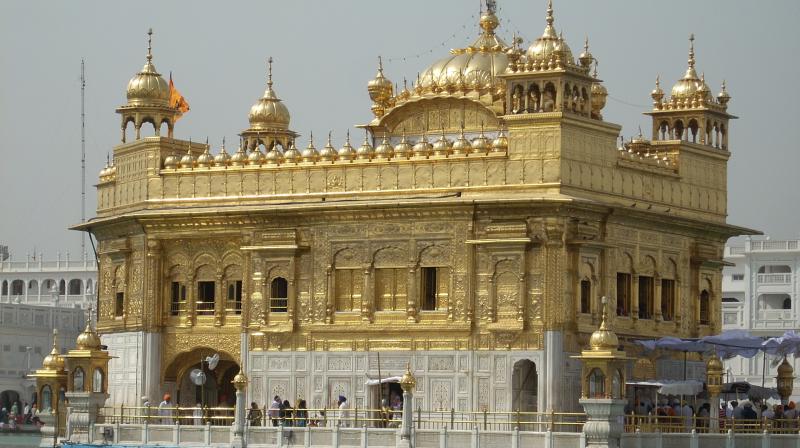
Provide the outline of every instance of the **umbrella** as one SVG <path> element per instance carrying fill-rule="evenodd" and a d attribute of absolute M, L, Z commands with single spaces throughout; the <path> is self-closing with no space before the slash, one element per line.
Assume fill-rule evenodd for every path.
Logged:
<path fill-rule="evenodd" d="M 788 330 L 782 336 L 770 338 L 763 342 L 762 346 L 762 350 L 772 355 L 785 356 L 790 355 L 788 354 L 800 355 L 800 333 L 798 333 L 794 330 Z"/>
<path fill-rule="evenodd" d="M 718 355 L 724 358 L 729 358 L 735 355 L 747 358 L 752 358 L 762 349 L 763 339 L 757 336 L 753 336 L 745 330 L 728 330 L 718 335 L 708 336 L 699 339 L 705 343 L 715 346 Z"/>
<path fill-rule="evenodd" d="M 776 399 L 781 399 L 776 389 L 757 386 L 746 382 L 733 382 L 729 383 L 723 383 L 722 394 L 729 394 L 733 393 L 738 394 L 746 394 L 751 400 L 755 399 L 764 400 L 771 398 Z"/>

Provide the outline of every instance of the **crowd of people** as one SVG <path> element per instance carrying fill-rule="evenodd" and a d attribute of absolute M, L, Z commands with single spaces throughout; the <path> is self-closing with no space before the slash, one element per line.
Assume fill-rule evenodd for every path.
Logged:
<path fill-rule="evenodd" d="M 17 431 L 21 425 L 42 425 L 39 416 L 39 411 L 36 403 L 30 404 L 26 402 L 14 402 L 9 405 L 0 407 L 0 430 L 7 431 Z M 23 405 L 20 412 L 20 404 Z"/>
<path fill-rule="evenodd" d="M 628 406 L 625 411 L 628 416 L 634 415 L 627 422 L 633 426 L 656 424 L 665 429 L 671 429 L 677 431 L 690 431 L 694 429 L 700 432 L 707 432 L 712 412 L 717 412 L 720 429 L 725 429 L 727 425 L 737 425 L 745 431 L 747 427 L 767 424 L 773 428 L 800 429 L 800 412 L 793 401 L 784 406 L 780 404 L 769 405 L 762 402 L 740 401 L 721 402 L 718 408 L 713 411 L 710 403 L 706 402 L 695 406 L 685 401 L 662 399 L 656 404 L 647 399 L 636 401 L 634 406 Z"/>
<path fill-rule="evenodd" d="M 247 414 L 247 421 L 250 426 L 266 426 L 270 425 L 275 426 L 297 427 L 316 426 L 325 426 L 319 422 L 326 422 L 325 411 L 320 411 L 317 416 L 313 417 L 309 416 L 306 400 L 300 399 L 294 408 L 288 400 L 282 400 L 277 394 L 270 405 L 261 409 L 256 402 L 252 402 Z"/>

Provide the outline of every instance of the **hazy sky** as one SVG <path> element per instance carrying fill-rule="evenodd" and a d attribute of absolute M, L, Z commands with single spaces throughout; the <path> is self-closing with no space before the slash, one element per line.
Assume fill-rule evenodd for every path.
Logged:
<path fill-rule="evenodd" d="M 80 59 L 86 59 L 87 217 L 95 216 L 94 184 L 108 152 L 119 142 L 119 118 L 113 109 L 125 103 L 126 83 L 145 63 L 147 28 L 153 27 L 154 64 L 166 79 L 170 72 L 193 109 L 178 122 L 175 136 L 200 141 L 209 136 L 215 153 L 223 136 L 235 142 L 237 133 L 246 128 L 249 108 L 264 92 L 266 58 L 273 55 L 275 90 L 292 112 L 291 128 L 302 135 L 297 146 L 305 146 L 310 129 L 321 137 L 331 129 L 339 146 L 348 127 L 371 120 L 366 84 L 375 74 L 377 55 L 383 55 L 386 76 L 400 84 L 454 48 L 470 43 L 477 34 L 478 0 L 336 1 L 233 2 L 225 1 L 117 2 L 103 1 L 1 1 L 0 6 L 0 61 L 0 244 L 8 244 L 17 260 L 35 248 L 49 258 L 58 251 L 79 254 L 80 235 L 65 228 L 80 221 Z M 626 138 L 649 126 L 649 118 L 640 114 L 651 107 L 650 92 L 659 73 L 666 91 L 685 72 L 689 32 L 696 34 L 697 65 L 716 95 L 724 78 L 733 97 L 728 110 L 741 118 L 730 125 L 729 223 L 759 229 L 777 238 L 800 238 L 800 123 L 800 30 L 800 1 L 770 1 L 637 1 L 555 0 L 555 23 L 577 56 L 587 34 L 610 96 L 603 114 L 608 121 L 621 124 Z M 500 33 L 508 41 L 515 30 L 523 36 L 526 46 L 543 31 L 546 0 L 499 0 Z"/>

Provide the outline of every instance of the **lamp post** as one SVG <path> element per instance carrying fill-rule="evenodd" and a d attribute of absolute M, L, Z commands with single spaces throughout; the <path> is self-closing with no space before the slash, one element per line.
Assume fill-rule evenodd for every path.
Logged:
<path fill-rule="evenodd" d="M 244 445 L 245 409 L 246 404 L 245 399 L 245 389 L 248 383 L 248 379 L 241 368 L 239 373 L 234 377 L 232 382 L 236 391 L 235 393 L 236 397 L 234 420 L 234 438 L 231 446 L 234 448 L 242 448 Z"/>
<path fill-rule="evenodd" d="M 706 381 L 709 398 L 710 403 L 715 407 L 710 410 L 709 416 L 710 418 L 709 425 L 709 429 L 714 433 L 719 427 L 719 398 L 722 388 L 722 381 L 723 367 L 722 360 L 715 354 L 711 356 L 706 365 L 707 382 Z"/>
<path fill-rule="evenodd" d="M 403 391 L 403 402 L 402 425 L 400 435 L 400 441 L 396 446 L 400 448 L 411 448 L 411 428 L 413 423 L 412 420 L 412 406 L 413 390 L 416 385 L 416 379 L 410 371 L 410 363 L 407 363 L 407 367 L 406 371 L 400 380 L 400 385 Z"/>
<path fill-rule="evenodd" d="M 786 405 L 789 397 L 792 394 L 794 377 L 793 374 L 793 368 L 785 356 L 782 362 L 778 367 L 776 380 L 777 382 L 777 389 L 779 396 L 780 394 L 782 404 Z"/>

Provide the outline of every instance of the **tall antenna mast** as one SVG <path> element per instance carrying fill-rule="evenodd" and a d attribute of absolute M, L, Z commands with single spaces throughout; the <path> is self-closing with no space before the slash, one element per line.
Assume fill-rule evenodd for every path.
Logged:
<path fill-rule="evenodd" d="M 85 214 L 86 200 L 86 194 L 85 187 L 86 183 L 85 146 L 85 79 L 84 58 L 81 61 L 81 222 L 85 222 L 86 218 Z M 85 232 L 80 232 L 81 236 L 81 253 L 83 257 L 86 254 L 85 247 Z"/>

